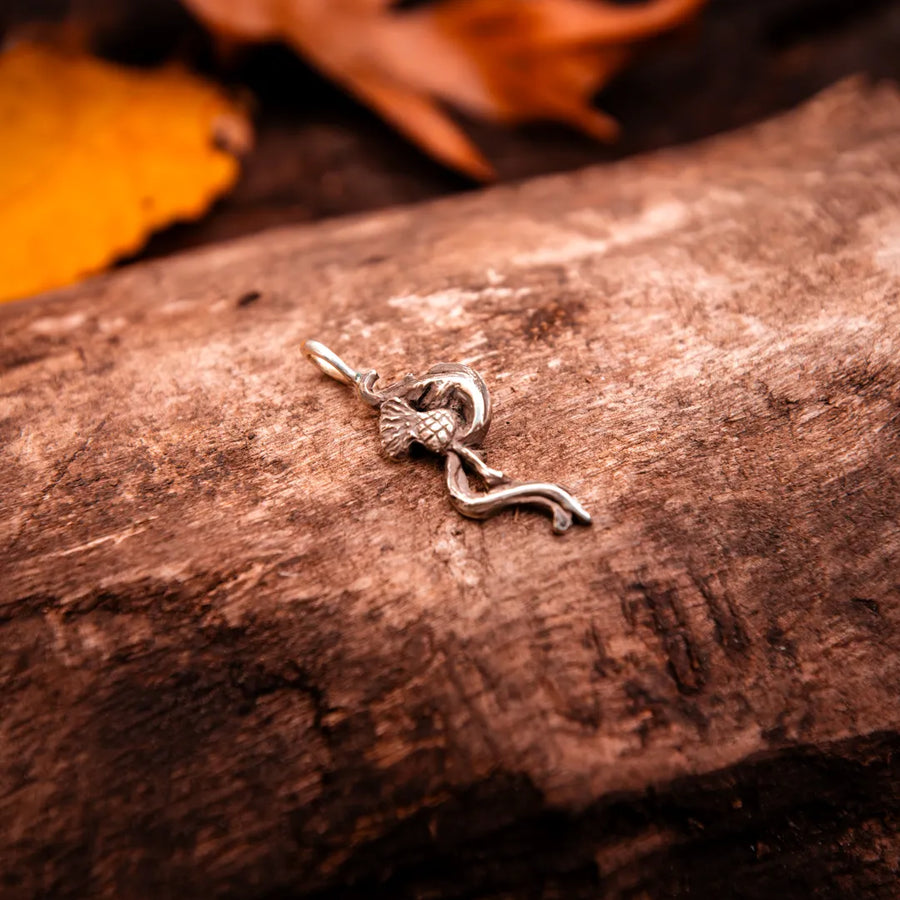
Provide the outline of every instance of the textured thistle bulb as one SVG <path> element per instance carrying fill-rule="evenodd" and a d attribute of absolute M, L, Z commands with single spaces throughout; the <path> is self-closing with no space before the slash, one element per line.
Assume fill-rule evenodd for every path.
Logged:
<path fill-rule="evenodd" d="M 449 447 L 461 424 L 461 418 L 450 408 L 441 408 L 420 412 L 416 410 L 401 398 L 391 398 L 382 405 L 379 426 L 385 451 L 392 457 L 399 458 L 408 455 L 411 444 L 419 443 L 432 452 L 439 453 L 443 452 Z"/>

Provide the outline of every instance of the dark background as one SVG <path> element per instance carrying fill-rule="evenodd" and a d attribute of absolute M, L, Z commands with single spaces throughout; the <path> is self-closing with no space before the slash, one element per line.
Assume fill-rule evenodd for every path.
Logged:
<path fill-rule="evenodd" d="M 287 50 L 277 45 L 250 48 L 226 64 L 217 57 L 210 37 L 175 0 L 0 0 L 0 30 L 7 31 L 24 22 L 57 21 L 73 10 L 91 25 L 95 50 L 112 59 L 145 66 L 175 57 L 252 95 L 258 134 L 239 185 L 202 222 L 176 226 L 154 237 L 145 254 L 156 255 L 265 228 L 426 199 L 476 187 L 432 161 Z M 857 73 L 900 80 L 900 0 L 711 0 L 699 21 L 643 47 L 631 66 L 599 94 L 598 103 L 622 122 L 624 135 L 615 146 L 601 146 L 563 127 L 542 124 L 512 131 L 483 122 L 464 122 L 470 134 L 495 165 L 503 182 L 569 169 L 693 140 L 761 119 L 795 105 L 838 79 Z"/>

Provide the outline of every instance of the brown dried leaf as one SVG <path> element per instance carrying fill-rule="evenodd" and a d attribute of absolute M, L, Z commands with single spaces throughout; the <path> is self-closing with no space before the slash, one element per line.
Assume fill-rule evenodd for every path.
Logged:
<path fill-rule="evenodd" d="M 629 6 L 598 0 L 445 0 L 408 11 L 393 10 L 389 0 L 185 0 L 215 30 L 228 37 L 249 40 L 284 39 L 323 71 L 376 110 L 436 158 L 479 179 L 490 178 L 493 169 L 439 105 L 440 100 L 477 116 L 510 124 L 540 119 L 566 122 L 603 141 L 616 137 L 617 123 L 591 106 L 592 95 L 627 61 L 630 45 L 680 25 L 698 11 L 706 0 L 653 0 Z"/>

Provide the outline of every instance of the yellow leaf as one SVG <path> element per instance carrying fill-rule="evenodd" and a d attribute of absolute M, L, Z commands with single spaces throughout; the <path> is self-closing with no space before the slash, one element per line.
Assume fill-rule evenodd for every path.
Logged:
<path fill-rule="evenodd" d="M 391 0 L 184 0 L 211 28 L 224 36 L 252 41 L 282 38 L 431 154 L 451 166 L 482 180 L 492 176 L 490 165 L 440 106 L 443 101 L 471 114 L 511 124 L 535 120 L 562 120 L 604 141 L 616 137 L 617 123 L 590 105 L 594 94 L 627 60 L 631 45 L 680 25 L 698 11 L 707 0 L 646 0 L 637 4 L 591 0 L 439 0 L 410 9 L 394 9 Z"/>
<path fill-rule="evenodd" d="M 9 300 L 65 284 L 104 268 L 116 259 L 139 249 L 151 232 L 174 221 L 199 217 L 216 197 L 232 185 L 238 174 L 238 161 L 220 145 L 229 142 L 238 149 L 250 141 L 250 126 L 244 114 L 215 88 L 175 66 L 151 71 L 128 70 L 93 58 L 20 42 L 0 55 L 0 300 Z"/>

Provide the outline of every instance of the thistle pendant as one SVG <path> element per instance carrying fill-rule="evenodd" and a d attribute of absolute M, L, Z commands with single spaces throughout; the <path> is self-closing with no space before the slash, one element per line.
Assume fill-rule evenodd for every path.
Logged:
<path fill-rule="evenodd" d="M 322 371 L 339 381 L 352 387 L 363 401 L 380 411 L 379 426 L 383 448 L 389 456 L 399 459 L 408 456 L 412 445 L 417 444 L 445 457 L 446 481 L 453 505 L 464 516 L 480 520 L 509 507 L 523 505 L 542 507 L 552 515 L 554 532 L 564 533 L 574 523 L 591 524 L 590 515 L 572 495 L 556 484 L 537 482 L 516 482 L 486 464 L 478 451 L 491 423 L 491 400 L 486 385 L 478 373 L 463 364 L 437 364 L 420 376 L 410 375 L 380 390 L 375 387 L 379 377 L 374 370 L 358 371 L 349 366 L 332 351 L 317 341 L 307 341 L 303 351 Z M 486 489 L 479 491 L 472 487 L 467 469 L 480 480 Z"/>

